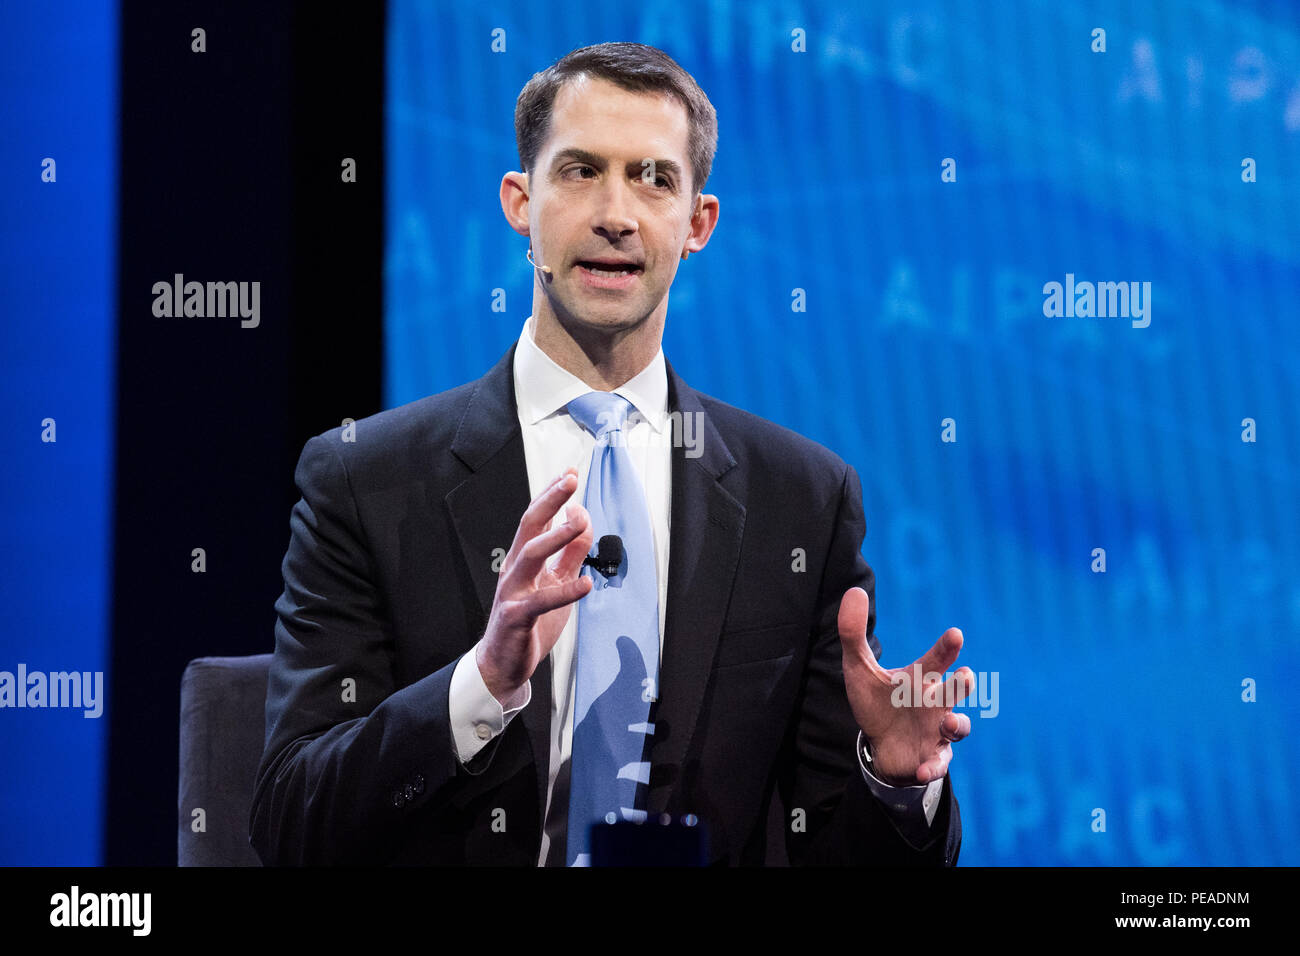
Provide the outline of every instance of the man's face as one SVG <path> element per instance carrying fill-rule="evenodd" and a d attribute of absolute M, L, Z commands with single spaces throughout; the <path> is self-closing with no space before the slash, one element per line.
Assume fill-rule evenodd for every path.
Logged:
<path fill-rule="evenodd" d="M 553 271 L 541 284 L 557 320 L 577 334 L 582 328 L 610 332 L 634 328 L 652 317 L 661 321 L 667 310 L 667 295 L 691 229 L 694 188 L 687 152 L 689 125 L 684 105 L 669 95 L 633 93 L 603 79 L 579 78 L 565 85 L 555 99 L 548 138 L 527 181 L 528 196 L 526 212 L 534 259 Z"/>

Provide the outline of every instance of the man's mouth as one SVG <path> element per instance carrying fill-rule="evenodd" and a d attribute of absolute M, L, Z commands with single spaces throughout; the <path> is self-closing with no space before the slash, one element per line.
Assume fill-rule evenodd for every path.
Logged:
<path fill-rule="evenodd" d="M 581 260 L 576 264 L 591 275 L 602 278 L 618 278 L 642 272 L 644 268 L 635 262 L 626 260 L 611 260 Z"/>

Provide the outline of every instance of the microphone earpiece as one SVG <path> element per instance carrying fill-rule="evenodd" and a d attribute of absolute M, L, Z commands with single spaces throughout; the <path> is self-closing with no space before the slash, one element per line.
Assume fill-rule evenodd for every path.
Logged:
<path fill-rule="evenodd" d="M 550 275 L 552 272 L 551 268 L 547 266 L 538 266 L 535 262 L 532 256 L 531 244 L 530 244 L 526 253 L 526 257 L 535 269 L 539 269 L 545 275 Z"/>

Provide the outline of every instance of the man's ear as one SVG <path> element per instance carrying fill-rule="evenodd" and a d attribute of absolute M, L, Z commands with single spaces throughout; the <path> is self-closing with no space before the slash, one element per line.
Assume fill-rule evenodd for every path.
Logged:
<path fill-rule="evenodd" d="M 510 225 L 519 235 L 529 236 L 529 218 L 528 214 L 529 192 L 528 174 L 512 170 L 504 175 L 500 185 L 500 199 L 503 212 Z"/>
<path fill-rule="evenodd" d="M 698 193 L 690 223 L 690 228 L 682 253 L 698 252 L 703 249 L 717 223 L 720 212 L 720 204 L 717 195 Z"/>

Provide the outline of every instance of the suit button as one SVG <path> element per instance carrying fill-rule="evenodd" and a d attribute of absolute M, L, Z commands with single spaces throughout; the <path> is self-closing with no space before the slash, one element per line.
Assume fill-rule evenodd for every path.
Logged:
<path fill-rule="evenodd" d="M 481 740 L 487 741 L 492 735 L 492 729 L 487 723 L 480 723 L 476 725 L 475 730 L 476 736 Z"/>
<path fill-rule="evenodd" d="M 425 779 L 422 774 L 417 774 L 414 779 L 413 784 L 415 794 L 419 795 L 424 792 L 425 783 Z"/>
<path fill-rule="evenodd" d="M 394 790 L 392 793 L 392 802 L 395 807 L 400 808 L 404 806 L 406 800 L 403 794 L 400 790 Z"/>

